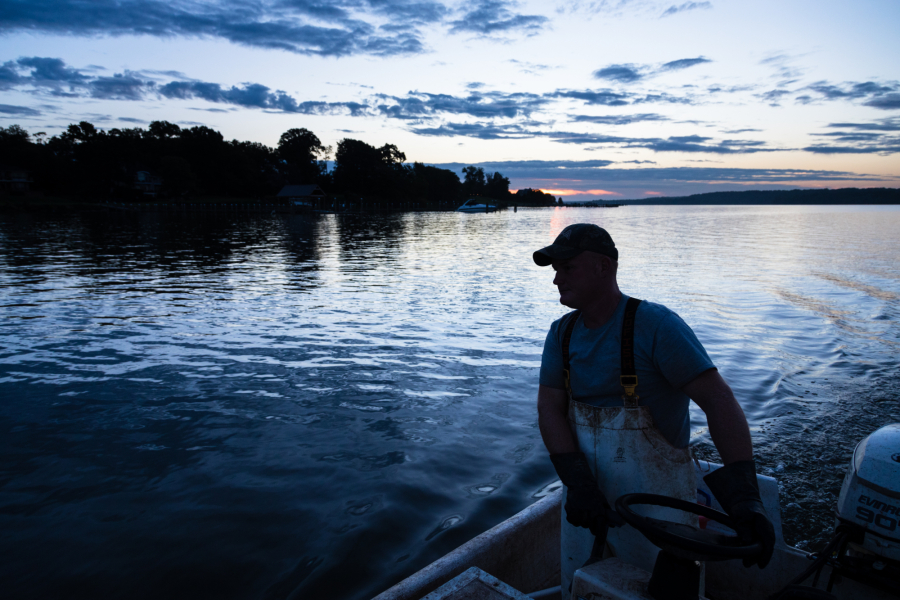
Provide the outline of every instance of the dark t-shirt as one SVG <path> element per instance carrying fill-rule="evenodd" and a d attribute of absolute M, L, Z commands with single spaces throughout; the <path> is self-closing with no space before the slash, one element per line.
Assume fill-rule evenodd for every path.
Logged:
<path fill-rule="evenodd" d="M 635 361 L 638 383 L 636 394 L 640 397 L 639 404 L 648 407 L 656 425 L 667 440 L 676 447 L 682 448 L 688 445 L 690 436 L 689 399 L 680 389 L 702 373 L 715 367 L 691 328 L 675 313 L 661 305 L 644 301 L 638 307 L 635 319 Z M 624 405 L 622 397 L 624 392 L 619 379 L 621 372 L 621 331 L 627 297 L 623 294 L 612 318 L 600 328 L 588 329 L 579 315 L 569 344 L 571 386 L 574 399 L 597 407 L 620 407 Z M 558 389 L 565 389 L 563 370 L 561 318 L 552 324 L 544 345 L 539 384 Z"/>

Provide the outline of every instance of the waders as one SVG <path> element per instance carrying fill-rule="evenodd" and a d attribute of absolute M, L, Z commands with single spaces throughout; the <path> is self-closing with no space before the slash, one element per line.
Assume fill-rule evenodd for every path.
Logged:
<path fill-rule="evenodd" d="M 624 407 L 600 408 L 573 400 L 569 380 L 569 342 L 578 314 L 570 319 L 563 339 L 563 355 L 568 402 L 568 419 L 580 451 L 584 453 L 602 492 L 613 507 L 618 497 L 625 494 L 642 492 L 662 495 L 694 502 L 697 498 L 694 468 L 689 448 L 679 449 L 669 443 L 654 424 L 648 408 L 640 405 L 635 390 L 638 384 L 634 363 L 634 330 L 635 314 L 640 301 L 630 297 L 626 305 L 622 335 L 622 379 Z M 614 556 L 651 573 L 659 549 L 633 528 L 626 526 L 608 529 L 604 557 Z M 588 529 L 568 524 L 563 513 L 561 533 L 561 572 L 563 597 L 567 598 L 575 570 L 583 566 L 590 557 L 595 538 Z M 645 516 L 697 526 L 697 516 L 662 507 L 642 506 L 635 510 Z"/>

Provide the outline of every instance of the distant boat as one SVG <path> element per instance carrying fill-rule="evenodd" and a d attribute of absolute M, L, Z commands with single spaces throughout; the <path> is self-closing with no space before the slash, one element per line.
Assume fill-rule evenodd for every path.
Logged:
<path fill-rule="evenodd" d="M 497 204 L 491 204 L 488 200 L 481 198 L 471 198 L 455 210 L 458 212 L 471 213 L 483 213 L 497 211 L 499 208 Z"/>

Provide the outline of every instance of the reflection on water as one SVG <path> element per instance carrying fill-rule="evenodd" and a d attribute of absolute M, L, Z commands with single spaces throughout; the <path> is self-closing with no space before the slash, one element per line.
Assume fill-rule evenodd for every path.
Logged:
<path fill-rule="evenodd" d="M 783 482 L 788 538 L 802 539 L 802 527 L 825 522 L 814 515 L 822 481 L 834 486 L 855 442 L 880 423 L 899 420 L 894 385 L 898 338 L 898 210 L 892 207 L 625 207 L 614 209 L 526 210 L 478 215 L 439 213 L 364 216 L 178 217 L 147 214 L 4 215 L 0 220 L 0 379 L 4 390 L 0 411 L 0 548 L 5 558 L 0 577 L 20 597 L 183 596 L 230 598 L 367 598 L 541 497 L 557 484 L 537 431 L 534 398 L 542 344 L 548 324 L 562 313 L 548 271 L 534 266 L 529 255 L 571 222 L 594 221 L 609 229 L 621 250 L 620 281 L 624 292 L 670 305 L 692 325 L 738 396 L 753 428 L 760 463 Z M 698 452 L 711 453 L 702 413 L 692 412 Z"/>

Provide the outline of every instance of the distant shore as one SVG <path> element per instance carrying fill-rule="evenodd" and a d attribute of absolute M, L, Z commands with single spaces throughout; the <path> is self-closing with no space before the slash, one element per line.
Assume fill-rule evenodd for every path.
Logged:
<path fill-rule="evenodd" d="M 597 200 L 559 205 L 563 207 L 587 207 L 656 206 L 664 205 L 677 206 L 718 205 L 745 206 L 786 205 L 900 205 L 900 188 L 843 188 L 833 189 L 760 191 L 756 190 L 725 192 L 716 192 L 678 197 L 659 197 L 640 199 Z M 92 200 L 75 197 L 62 197 L 31 195 L 22 196 L 0 196 L 0 211 L 23 211 L 62 208 L 97 210 L 105 209 L 148 210 L 165 207 L 192 208 L 202 208 L 206 209 L 231 207 L 258 208 L 264 206 L 271 210 L 277 207 L 288 209 L 288 205 L 276 198 L 228 197 L 202 197 L 178 199 L 151 199 L 129 202 Z M 413 207 L 411 202 L 397 202 L 390 208 L 384 208 L 381 212 L 446 211 L 454 211 L 456 207 L 419 204 Z M 513 202 L 502 203 L 504 208 L 557 208 L 548 206 L 530 206 L 526 204 L 517 204 Z M 346 213 L 361 212 L 347 209 Z"/>
<path fill-rule="evenodd" d="M 900 188 L 841 188 L 839 189 L 808 189 L 764 191 L 758 190 L 716 192 L 677 197 L 657 197 L 640 199 L 616 200 L 597 200 L 578 204 L 591 206 L 620 205 L 889 205 L 900 204 Z"/>

